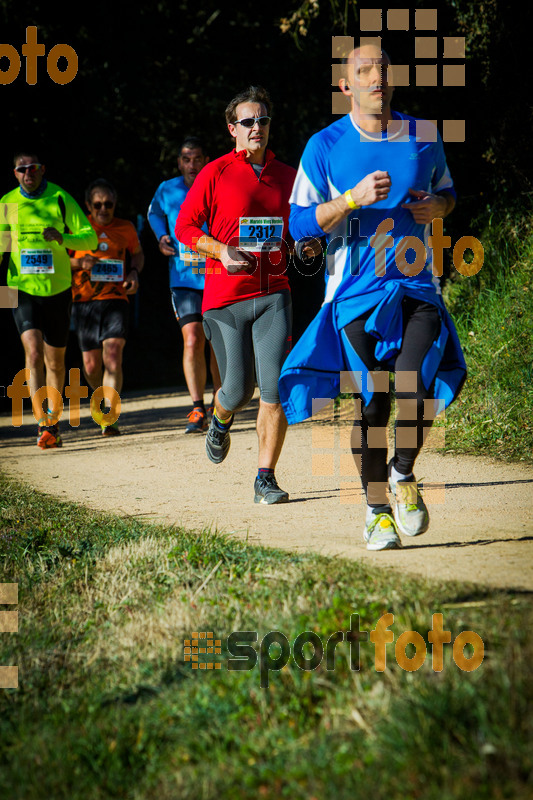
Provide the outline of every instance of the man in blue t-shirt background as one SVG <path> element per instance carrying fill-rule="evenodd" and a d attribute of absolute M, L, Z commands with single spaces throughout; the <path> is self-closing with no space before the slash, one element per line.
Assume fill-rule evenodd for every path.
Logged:
<path fill-rule="evenodd" d="M 205 346 L 206 341 L 203 329 L 201 311 L 205 272 L 205 257 L 189 249 L 175 238 L 174 227 L 180 208 L 197 175 L 209 160 L 202 141 L 198 137 L 190 136 L 181 145 L 177 161 L 181 176 L 164 181 L 159 186 L 148 208 L 148 221 L 157 239 L 161 253 L 169 258 L 169 276 L 172 304 L 182 332 L 184 345 L 183 358 L 183 371 L 193 406 L 188 416 L 185 433 L 202 433 L 208 428 L 208 422 L 204 399 L 206 376 Z M 214 386 L 213 394 L 221 384 L 214 353 L 210 350 L 210 368 Z"/>

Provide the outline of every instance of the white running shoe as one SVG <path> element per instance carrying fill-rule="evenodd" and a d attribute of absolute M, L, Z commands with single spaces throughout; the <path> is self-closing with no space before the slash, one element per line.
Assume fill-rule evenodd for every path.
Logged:
<path fill-rule="evenodd" d="M 389 476 L 389 484 L 391 495 L 393 513 L 397 528 L 402 534 L 413 537 L 422 534 L 428 530 L 429 524 L 429 513 L 418 488 L 417 483 L 414 476 L 406 480 L 395 481 Z"/>
<path fill-rule="evenodd" d="M 367 550 L 401 549 L 402 545 L 396 529 L 394 520 L 390 513 L 382 512 L 376 514 L 372 513 L 371 509 L 368 509 L 366 519 L 364 534 L 364 539 L 367 544 Z"/>

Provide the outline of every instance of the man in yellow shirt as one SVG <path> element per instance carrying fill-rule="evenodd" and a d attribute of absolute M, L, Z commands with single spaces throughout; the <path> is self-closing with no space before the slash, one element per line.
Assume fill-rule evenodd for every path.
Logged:
<path fill-rule="evenodd" d="M 70 195 L 45 177 L 46 169 L 34 152 L 18 152 L 14 158 L 14 174 L 20 186 L 0 198 L 0 230 L 9 231 L 11 235 L 7 283 L 18 290 L 18 306 L 12 311 L 25 353 L 25 367 L 30 370 L 29 383 L 31 398 L 43 385 L 62 393 L 65 377 L 65 354 L 70 322 L 72 273 L 67 249 L 89 248 L 97 246 L 97 237 L 82 210 Z M 37 443 L 42 449 L 60 447 L 62 442 L 57 423 L 60 413 L 52 398 L 48 398 L 51 409 L 38 408 L 34 412 L 40 416 Z"/>

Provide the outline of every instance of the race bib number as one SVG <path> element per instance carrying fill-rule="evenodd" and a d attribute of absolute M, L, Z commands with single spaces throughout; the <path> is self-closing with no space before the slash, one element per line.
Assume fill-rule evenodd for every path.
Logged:
<path fill-rule="evenodd" d="M 51 249 L 22 249 L 20 253 L 21 257 L 21 274 L 54 274 L 53 254 Z"/>
<path fill-rule="evenodd" d="M 179 240 L 179 257 L 185 264 L 190 265 L 197 265 L 206 261 L 206 256 L 195 251 L 188 247 Z"/>
<path fill-rule="evenodd" d="M 252 251 L 278 251 L 281 249 L 283 226 L 283 217 L 241 217 L 239 220 L 239 248 L 243 250 Z"/>
<path fill-rule="evenodd" d="M 120 260 L 107 260 L 101 259 L 96 262 L 91 269 L 91 282 L 122 282 L 124 273 L 124 262 Z"/>

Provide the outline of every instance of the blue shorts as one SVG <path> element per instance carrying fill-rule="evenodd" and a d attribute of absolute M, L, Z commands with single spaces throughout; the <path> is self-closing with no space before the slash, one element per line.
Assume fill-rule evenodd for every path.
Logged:
<path fill-rule="evenodd" d="M 202 322 L 202 305 L 203 291 L 186 287 L 171 287 L 171 295 L 172 303 L 176 317 L 181 327 L 195 321 Z"/>

